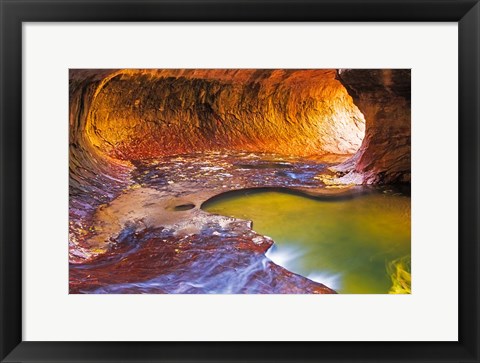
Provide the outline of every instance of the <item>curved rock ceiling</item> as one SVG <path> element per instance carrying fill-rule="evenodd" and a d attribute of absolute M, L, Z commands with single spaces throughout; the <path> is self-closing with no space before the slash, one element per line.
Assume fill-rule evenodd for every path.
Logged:
<path fill-rule="evenodd" d="M 71 103 L 89 104 L 76 126 L 86 131 L 86 146 L 116 159 L 131 160 L 202 151 L 231 150 L 266 152 L 302 156 L 329 154 L 353 154 L 359 147 L 364 135 L 365 120 L 345 89 L 335 77 L 335 70 L 121 70 L 108 73 L 72 72 L 71 84 L 83 83 L 82 89 L 73 93 Z M 85 89 L 85 77 L 94 80 L 91 89 Z M 72 140 L 77 144 L 77 136 L 74 129 Z"/>

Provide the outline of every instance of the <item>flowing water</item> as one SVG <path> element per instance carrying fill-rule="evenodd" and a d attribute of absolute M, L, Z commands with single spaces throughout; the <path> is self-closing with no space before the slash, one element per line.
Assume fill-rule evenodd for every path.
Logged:
<path fill-rule="evenodd" d="M 341 293 L 385 293 L 394 292 L 394 286 L 399 284 L 394 277 L 407 275 L 410 279 L 409 271 L 403 271 L 402 266 L 410 266 L 411 236 L 410 197 L 393 191 L 369 190 L 365 193 L 347 198 L 320 197 L 316 198 L 295 194 L 288 191 L 259 191 L 245 190 L 208 200 L 201 208 L 209 212 L 253 221 L 253 229 L 258 233 L 269 236 L 276 242 L 266 255 L 276 263 L 294 272 L 326 285 Z M 409 292 L 409 280 L 408 289 L 395 292 Z"/>

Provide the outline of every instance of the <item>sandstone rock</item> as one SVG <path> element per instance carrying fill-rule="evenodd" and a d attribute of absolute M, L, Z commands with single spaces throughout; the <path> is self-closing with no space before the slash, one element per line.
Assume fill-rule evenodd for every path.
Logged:
<path fill-rule="evenodd" d="M 96 87 L 93 93 L 82 98 L 90 97 L 89 106 L 83 116 L 83 124 L 78 126 L 85 131 L 89 142 L 93 147 L 117 159 L 128 160 L 199 151 L 238 150 L 261 152 L 272 152 L 289 155 L 352 154 L 358 149 L 364 134 L 364 119 L 343 86 L 335 78 L 335 70 L 120 70 L 109 74 L 100 81 L 94 73 L 90 74 L 88 80 L 93 79 Z M 71 78 L 75 80 L 88 75 L 84 71 L 71 71 Z M 74 105 L 78 101 L 73 97 L 71 101 Z"/>
<path fill-rule="evenodd" d="M 410 151 L 411 147 L 411 73 L 410 69 L 386 70 L 361 70 L 349 69 L 337 71 L 337 77 L 347 90 L 365 117 L 366 123 L 366 130 L 365 137 L 359 150 L 351 159 L 332 169 L 346 175 L 336 181 L 340 183 L 347 181 L 356 180 L 366 184 L 410 183 L 411 163 Z"/>

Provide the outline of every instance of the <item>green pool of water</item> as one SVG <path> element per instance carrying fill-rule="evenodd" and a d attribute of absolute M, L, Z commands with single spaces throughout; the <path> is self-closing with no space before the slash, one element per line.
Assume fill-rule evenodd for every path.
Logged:
<path fill-rule="evenodd" d="M 395 271 L 394 262 L 401 261 L 409 267 L 411 246 L 411 230 L 410 197 L 399 194 L 376 191 L 346 199 L 314 199 L 286 192 L 272 191 L 244 191 L 239 193 L 227 195 L 205 203 L 201 208 L 209 212 L 253 221 L 253 229 L 258 233 L 269 236 L 275 241 L 275 246 L 266 254 L 276 263 L 294 272 L 323 283 L 341 293 L 389 293 L 393 287 L 392 277 Z M 401 268 L 396 272 L 405 274 Z"/>

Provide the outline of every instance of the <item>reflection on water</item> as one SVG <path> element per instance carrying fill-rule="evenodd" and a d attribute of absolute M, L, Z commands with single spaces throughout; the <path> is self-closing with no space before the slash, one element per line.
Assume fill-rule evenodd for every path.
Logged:
<path fill-rule="evenodd" d="M 405 275 L 398 272 L 398 268 L 410 264 L 411 231 L 410 226 L 410 197 L 396 193 L 376 191 L 346 199 L 317 199 L 276 191 L 245 191 L 232 195 L 227 195 L 204 204 L 202 208 L 209 212 L 253 221 L 253 228 L 256 232 L 272 237 L 276 243 L 268 252 L 267 256 L 276 263 L 290 270 L 335 289 L 341 293 L 368 293 L 409 292 L 398 288 L 405 282 L 399 282 L 394 279 Z"/>

